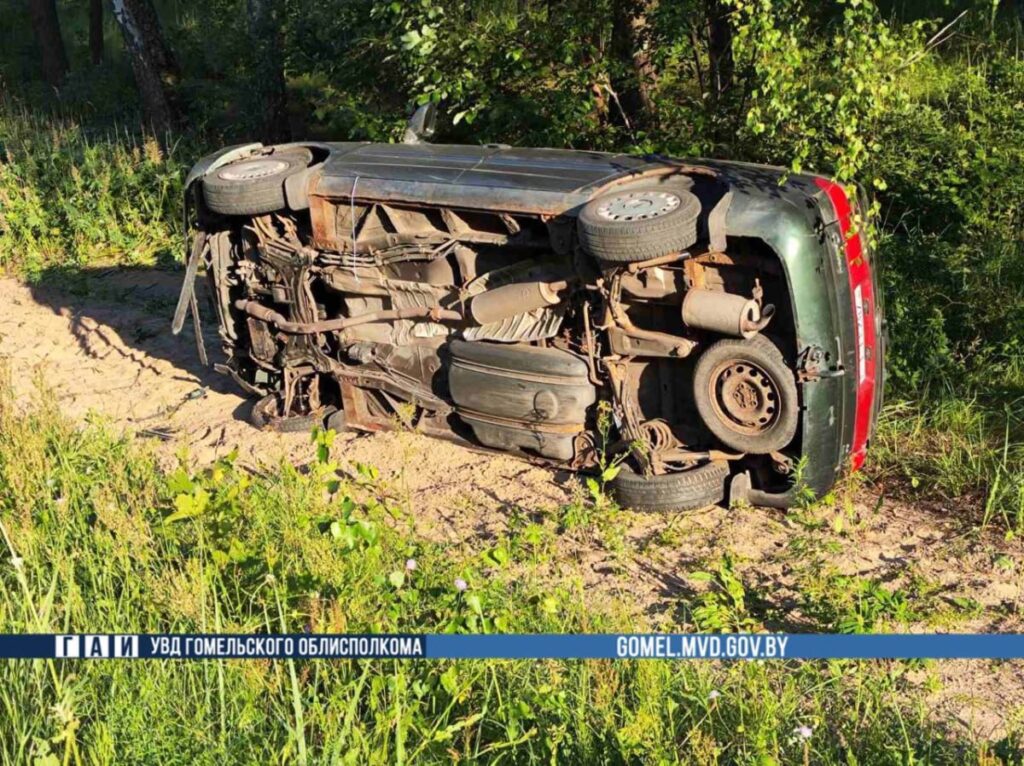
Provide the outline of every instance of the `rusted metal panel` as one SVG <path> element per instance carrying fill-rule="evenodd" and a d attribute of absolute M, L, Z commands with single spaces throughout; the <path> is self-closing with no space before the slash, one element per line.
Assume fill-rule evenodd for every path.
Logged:
<path fill-rule="evenodd" d="M 590 459 L 593 413 L 517 357 L 512 364 L 453 365 L 456 376 L 466 373 L 472 384 L 449 391 L 443 375 L 434 380 L 393 364 L 397 356 L 363 353 L 363 347 L 419 343 L 405 326 L 427 327 L 422 311 L 454 306 L 439 298 L 461 284 L 458 302 L 471 316 L 447 315 L 456 326 L 433 324 L 480 347 L 499 346 L 478 340 L 527 341 L 589 354 L 562 383 L 591 401 L 598 385 L 614 390 L 621 436 L 653 444 L 661 460 L 715 459 L 684 431 L 655 432 L 661 421 L 685 427 L 676 408 L 678 370 L 672 358 L 685 356 L 716 334 L 747 334 L 741 323 L 753 310 L 746 299 L 723 300 L 726 278 L 751 267 L 771 276 L 773 301 L 785 308 L 778 344 L 802 371 L 814 350 L 819 360 L 800 377 L 802 408 L 799 450 L 810 458 L 805 482 L 815 491 L 829 486 L 849 449 L 852 338 L 840 240 L 821 242 L 822 226 L 835 228 L 835 216 L 810 177 L 769 168 L 726 162 L 490 146 L 303 144 L 319 162 L 288 182 L 287 211 L 249 221 L 236 248 L 209 250 L 214 284 L 233 259 L 242 259 L 240 274 L 256 289 L 220 295 L 222 332 L 231 361 L 230 371 L 250 393 L 280 386 L 280 378 L 268 380 L 266 359 L 278 342 L 287 398 L 289 376 L 301 365 L 334 379 L 351 426 L 372 430 L 392 427 L 397 402 L 412 404 L 419 413 L 407 423 L 454 439 L 470 433 L 446 419 L 453 401 L 480 443 L 580 465 Z M 500 269 L 492 256 L 501 249 L 525 263 L 574 254 L 575 216 L 583 204 L 611 189 L 688 184 L 704 205 L 698 250 L 599 272 L 568 257 L 590 290 L 575 290 L 557 313 L 550 305 L 561 292 L 539 287 L 566 279 L 561 273 L 520 275 L 508 284 L 490 281 Z M 257 145 L 212 156 L 195 168 L 192 180 L 219 164 L 262 148 Z M 787 496 L 759 493 L 757 481 L 746 496 L 756 502 L 787 503 Z M 550 324 L 523 326 L 532 307 L 550 314 Z M 308 198 L 313 237 L 307 239 L 302 210 Z M 658 373 L 640 386 L 646 356 Z M 660 407 L 648 409 L 654 386 L 661 386 Z M 689 328 L 678 321 L 686 291 Z M 315 294 L 310 286 L 314 278 L 333 290 Z M 260 248 L 259 259 L 245 256 L 251 246 Z M 247 298 L 232 313 L 230 299 Z M 467 284 L 494 290 L 475 293 Z M 744 242 L 759 241 L 756 251 Z"/>
<path fill-rule="evenodd" d="M 589 199 L 590 194 L 583 192 L 544 192 L 507 188 L 486 188 L 442 183 L 380 179 L 359 179 L 357 184 L 354 176 L 321 175 L 314 183 L 312 195 L 365 204 L 366 201 L 407 202 L 416 201 L 428 205 L 518 213 L 558 215 L 579 207 Z"/>
<path fill-rule="evenodd" d="M 615 185 L 693 172 L 713 175 L 712 170 L 661 158 L 549 149 L 522 149 L 466 146 L 388 145 L 366 145 L 329 159 L 311 183 L 310 195 L 353 201 L 411 202 L 448 207 L 553 216 L 575 210 L 598 192 Z"/>

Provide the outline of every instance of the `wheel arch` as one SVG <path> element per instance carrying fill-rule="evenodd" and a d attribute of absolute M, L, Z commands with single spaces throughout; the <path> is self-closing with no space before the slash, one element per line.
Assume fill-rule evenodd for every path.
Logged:
<path fill-rule="evenodd" d="M 813 201 L 816 191 L 803 176 L 790 179 L 785 185 L 739 182 L 732 185 L 733 195 L 726 219 L 727 237 L 748 237 L 760 240 L 775 254 L 781 264 L 792 307 L 797 359 L 803 359 L 809 350 L 817 349 L 824 355 L 820 374 L 797 379 L 802 409 L 800 418 L 801 454 L 807 460 L 801 479 L 817 496 L 826 493 L 843 470 L 852 424 L 844 389 L 843 368 L 843 328 L 840 324 L 839 296 L 834 286 L 835 272 L 831 250 L 824 241 L 823 224 L 819 208 Z M 767 492 L 751 486 L 748 476 L 745 481 L 734 479 L 730 491 L 732 498 L 775 507 L 789 507 L 795 503 L 798 488 L 794 487 L 782 493 Z"/>
<path fill-rule="evenodd" d="M 313 160 L 306 170 L 289 177 L 285 185 L 285 192 L 289 207 L 295 210 L 303 210 L 309 207 L 308 192 L 312 185 L 311 180 L 312 175 L 321 168 L 330 155 L 332 150 L 329 144 L 322 142 L 292 142 L 267 146 L 258 142 L 252 142 L 225 147 L 203 157 L 194 164 L 187 175 L 183 186 L 184 198 L 184 220 L 186 232 L 190 221 L 190 215 L 201 203 L 197 182 L 210 172 L 230 163 L 267 150 L 282 151 L 292 148 L 305 148 L 313 154 Z"/>

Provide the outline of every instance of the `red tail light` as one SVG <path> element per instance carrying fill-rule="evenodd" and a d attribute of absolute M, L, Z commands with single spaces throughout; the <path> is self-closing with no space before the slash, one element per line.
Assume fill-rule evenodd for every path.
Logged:
<path fill-rule="evenodd" d="M 876 309 L 871 271 L 861 233 L 850 234 L 852 223 L 852 209 L 846 192 L 842 185 L 820 178 L 815 182 L 828 196 L 836 212 L 844 245 L 852 302 L 854 321 L 856 356 L 856 405 L 851 453 L 852 470 L 857 470 L 863 464 L 870 434 L 875 392 L 877 344 L 874 316 Z"/>

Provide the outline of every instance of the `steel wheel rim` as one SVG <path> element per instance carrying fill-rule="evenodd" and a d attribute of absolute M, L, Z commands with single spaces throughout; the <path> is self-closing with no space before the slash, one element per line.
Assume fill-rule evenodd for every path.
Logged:
<path fill-rule="evenodd" d="M 710 376 L 709 391 L 712 407 L 719 421 L 735 432 L 750 436 L 758 436 L 771 430 L 779 420 L 781 413 L 780 388 L 774 378 L 759 365 L 746 360 L 732 359 L 719 364 Z"/>
<path fill-rule="evenodd" d="M 221 170 L 219 174 L 221 178 L 231 181 L 246 181 L 264 178 L 280 173 L 289 167 L 289 163 L 282 160 L 267 158 L 260 158 L 236 163 L 228 166 Z"/>
<path fill-rule="evenodd" d="M 677 209 L 681 203 L 681 198 L 672 192 L 636 191 L 617 195 L 599 204 L 596 211 L 597 216 L 607 221 L 627 222 L 641 220 L 648 220 L 666 215 Z"/>

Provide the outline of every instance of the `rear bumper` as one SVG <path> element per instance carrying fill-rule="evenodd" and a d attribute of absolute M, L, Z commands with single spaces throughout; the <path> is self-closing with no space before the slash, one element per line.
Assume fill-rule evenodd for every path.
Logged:
<path fill-rule="evenodd" d="M 845 334 L 852 337 L 845 350 L 844 359 L 848 385 L 853 397 L 853 425 L 849 448 L 850 467 L 854 472 L 863 465 L 869 443 L 872 438 L 881 399 L 882 345 L 882 320 L 880 303 L 876 300 L 877 288 L 864 232 L 857 230 L 856 212 L 842 185 L 819 177 L 815 182 L 827 196 L 836 218 L 829 224 L 838 272 L 845 272 L 845 284 L 842 274 L 836 274 L 838 288 L 841 294 L 844 286 L 849 295 L 852 324 Z"/>

